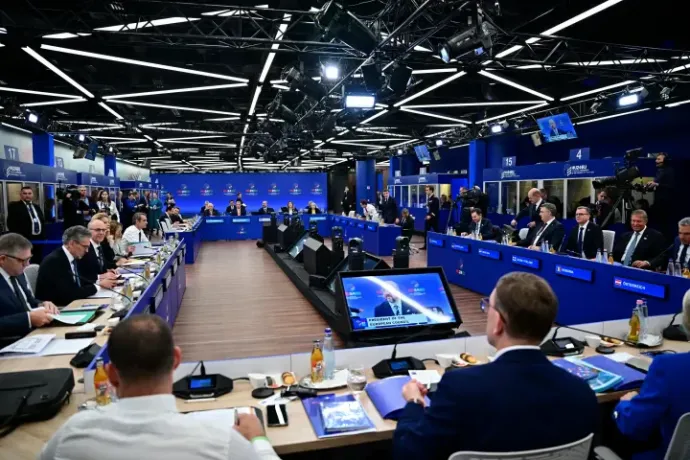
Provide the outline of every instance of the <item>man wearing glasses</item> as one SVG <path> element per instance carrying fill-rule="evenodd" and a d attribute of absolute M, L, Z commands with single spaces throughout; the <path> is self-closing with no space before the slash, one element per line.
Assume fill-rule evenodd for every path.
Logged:
<path fill-rule="evenodd" d="M 111 289 L 115 286 L 118 276 L 114 271 L 116 265 L 114 260 L 108 258 L 104 252 L 103 243 L 105 239 L 108 227 L 104 222 L 98 219 L 92 219 L 88 226 L 91 236 L 89 251 L 78 261 L 77 267 L 82 278 L 84 278 L 105 288 Z"/>
<path fill-rule="evenodd" d="M 575 218 L 578 225 L 571 230 L 570 234 L 563 244 L 562 250 L 577 254 L 587 259 L 596 259 L 597 252 L 603 248 L 603 233 L 600 227 L 590 221 L 591 213 L 589 207 L 581 206 L 576 209 Z"/>
<path fill-rule="evenodd" d="M 62 239 L 63 245 L 54 251 L 42 261 L 37 278 L 36 293 L 38 298 L 50 300 L 60 306 L 66 306 L 75 300 L 87 298 L 96 294 L 98 290 L 97 286 L 81 275 L 77 262 L 84 257 L 91 247 L 91 234 L 84 226 L 73 226 L 64 231 Z"/>
<path fill-rule="evenodd" d="M 32 246 L 29 240 L 18 234 L 10 233 L 0 237 L 0 344 L 9 343 L 25 335 L 34 328 L 46 326 L 53 320 L 49 315 L 60 313 L 52 302 L 39 302 L 34 296 L 24 275 L 24 270 L 29 264 L 32 254 L 31 250 Z"/>

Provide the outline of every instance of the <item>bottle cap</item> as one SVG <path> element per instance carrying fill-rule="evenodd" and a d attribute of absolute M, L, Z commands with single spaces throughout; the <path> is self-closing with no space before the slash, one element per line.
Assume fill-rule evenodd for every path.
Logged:
<path fill-rule="evenodd" d="M 326 328 L 325 331 L 325 333 L 329 334 L 333 332 L 332 331 L 331 328 Z"/>

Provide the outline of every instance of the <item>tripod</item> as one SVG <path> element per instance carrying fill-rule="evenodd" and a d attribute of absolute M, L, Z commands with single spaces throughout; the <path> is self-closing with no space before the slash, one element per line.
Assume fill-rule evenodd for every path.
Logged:
<path fill-rule="evenodd" d="M 452 201 L 447 220 L 445 228 L 446 228 L 446 233 L 450 227 L 450 224 L 453 217 L 453 212 L 458 210 L 458 205 L 457 201 Z"/>
<path fill-rule="evenodd" d="M 624 203 L 624 210 L 632 209 L 632 204 L 634 200 L 631 193 L 631 189 L 628 187 L 622 189 L 620 194 L 613 206 L 604 220 L 600 225 L 601 228 L 606 228 L 607 225 L 612 217 L 615 216 L 615 212 L 618 207 L 621 203 Z"/>

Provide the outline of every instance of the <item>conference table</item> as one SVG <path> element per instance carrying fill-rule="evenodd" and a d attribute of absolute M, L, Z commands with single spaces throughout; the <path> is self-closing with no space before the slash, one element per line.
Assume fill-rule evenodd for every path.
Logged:
<path fill-rule="evenodd" d="M 223 215 L 223 216 L 203 217 L 204 224 L 200 232 L 202 241 L 247 240 L 257 240 L 262 239 L 264 224 L 269 223 L 271 219 L 270 215 L 249 215 L 245 216 Z M 312 222 L 316 223 L 319 234 L 323 236 L 330 236 L 331 228 L 331 220 L 329 214 L 309 214 L 303 213 L 298 215 L 302 220 L 305 230 L 309 228 Z M 279 226 L 283 221 L 283 214 L 278 213 L 276 222 Z"/>
<path fill-rule="evenodd" d="M 338 226 L 342 228 L 343 232 L 343 238 L 346 245 L 353 238 L 360 238 L 363 243 L 363 247 L 365 251 L 371 254 L 379 256 L 388 256 L 392 255 L 396 245 L 396 238 L 401 236 L 402 227 L 392 224 L 381 224 L 377 222 L 342 216 L 331 215 L 332 226 Z"/>
<path fill-rule="evenodd" d="M 189 230 L 165 231 L 165 238 L 166 240 L 177 235 L 178 239 L 186 243 L 186 249 L 185 262 L 188 264 L 194 264 L 200 252 L 204 222 L 203 218 L 198 218 L 192 225 Z"/>
<path fill-rule="evenodd" d="M 542 252 L 516 246 L 503 245 L 490 241 L 481 241 L 468 238 L 435 233 L 428 233 L 427 266 L 442 266 L 449 281 L 464 288 L 488 296 L 502 275 L 515 271 L 526 271 L 545 278 L 558 296 L 559 302 L 558 323 L 569 325 L 630 318 L 637 299 L 642 298 L 647 299 L 649 315 L 654 316 L 678 313 L 682 308 L 682 298 L 690 288 L 690 279 L 663 274 L 615 264 L 601 263 L 573 257 Z"/>

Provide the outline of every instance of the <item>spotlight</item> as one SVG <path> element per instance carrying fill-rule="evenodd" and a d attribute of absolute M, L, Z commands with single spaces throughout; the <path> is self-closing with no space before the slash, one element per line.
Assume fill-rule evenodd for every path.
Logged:
<path fill-rule="evenodd" d="M 380 89 L 382 85 L 381 74 L 376 63 L 372 61 L 362 66 L 361 69 L 366 89 L 369 91 L 376 91 Z"/>
<path fill-rule="evenodd" d="M 496 124 L 491 126 L 491 132 L 494 133 L 498 133 L 502 132 L 502 127 L 498 124 Z"/>
<path fill-rule="evenodd" d="M 38 115 L 32 112 L 27 112 L 26 117 L 26 122 L 30 123 L 31 124 L 38 124 L 39 119 Z"/>
<path fill-rule="evenodd" d="M 108 151 L 111 155 L 114 151 L 114 148 L 111 146 L 109 146 Z"/>
<path fill-rule="evenodd" d="M 402 155 L 404 153 L 403 150 L 404 149 L 398 148 L 397 150 L 397 154 L 400 155 Z"/>
<path fill-rule="evenodd" d="M 454 36 L 439 48 L 439 55 L 444 62 L 448 63 L 454 58 L 459 56 L 466 51 L 474 49 L 476 55 L 484 54 L 484 50 L 491 50 L 493 46 L 492 36 L 497 32 L 492 25 L 486 22 L 482 22 L 478 27 L 472 26 L 468 29 Z"/>
<path fill-rule="evenodd" d="M 603 104 L 603 102 L 599 101 L 594 101 L 590 107 L 590 112 L 593 114 L 599 113 L 598 112 L 600 108 Z"/>
<path fill-rule="evenodd" d="M 668 100 L 673 89 L 668 87 L 662 87 L 660 91 L 660 96 L 662 100 Z"/>
<path fill-rule="evenodd" d="M 620 107 L 634 105 L 638 103 L 640 98 L 639 98 L 638 94 L 629 94 L 621 96 L 618 100 L 618 104 Z"/>
<path fill-rule="evenodd" d="M 322 65 L 322 73 L 324 78 L 328 80 L 338 80 L 339 78 L 339 67 L 333 64 L 328 64 L 326 65 Z"/>
<path fill-rule="evenodd" d="M 78 141 L 80 142 L 84 142 L 85 140 L 85 135 L 81 134 L 79 134 L 78 137 Z"/>
<path fill-rule="evenodd" d="M 278 98 L 267 107 L 267 111 L 269 114 L 271 116 L 282 119 L 289 123 L 297 123 L 298 119 L 297 115 L 290 109 L 287 106 L 283 105 L 280 98 Z"/>
<path fill-rule="evenodd" d="M 412 68 L 402 65 L 397 65 L 394 69 L 389 79 L 388 84 L 388 88 L 394 93 L 398 95 L 404 94 L 408 86 L 412 72 Z"/>
<path fill-rule="evenodd" d="M 443 145 L 443 140 L 441 139 L 437 139 L 435 142 L 437 147 L 439 147 Z"/>
<path fill-rule="evenodd" d="M 345 11 L 343 7 L 334 1 L 330 1 L 324 5 L 320 12 L 316 16 L 315 21 L 326 37 L 330 39 L 336 38 L 350 46 L 356 50 L 368 55 L 376 48 L 378 42 L 377 38 L 372 31 L 368 29 L 366 25 L 349 11 Z"/>
<path fill-rule="evenodd" d="M 345 96 L 345 108 L 374 108 L 376 100 L 375 96 L 371 95 L 354 94 L 350 94 Z"/>
<path fill-rule="evenodd" d="M 298 89 L 312 99 L 319 100 L 326 96 L 326 90 L 319 84 L 310 78 L 305 76 L 296 68 L 292 67 L 287 72 L 284 77 L 290 84 L 291 89 L 295 90 Z"/>

